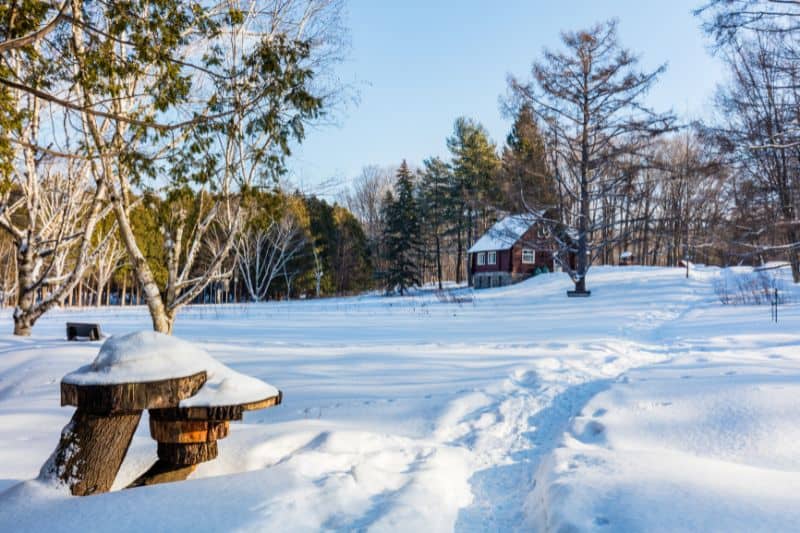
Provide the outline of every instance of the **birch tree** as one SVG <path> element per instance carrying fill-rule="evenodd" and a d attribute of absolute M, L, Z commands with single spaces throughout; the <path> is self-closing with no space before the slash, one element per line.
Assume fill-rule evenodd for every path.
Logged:
<path fill-rule="evenodd" d="M 242 281 L 252 301 L 258 302 L 268 299 L 270 289 L 275 279 L 282 275 L 286 283 L 287 291 L 291 290 L 290 280 L 297 275 L 296 270 L 292 268 L 292 264 L 305 249 L 307 242 L 306 231 L 297 215 L 290 210 L 286 210 L 280 217 L 269 221 L 266 227 L 252 226 L 242 233 L 237 242 L 237 264 Z"/>
<path fill-rule="evenodd" d="M 101 3 L 96 10 L 81 9 L 76 0 L 73 10 L 80 18 L 72 25 L 71 39 L 75 62 L 75 76 L 83 101 L 82 118 L 90 148 L 98 153 L 95 175 L 110 191 L 113 209 L 134 276 L 141 287 L 156 331 L 171 333 L 177 312 L 219 276 L 220 267 L 230 252 L 241 224 L 239 192 L 282 173 L 292 143 L 304 137 L 304 124 L 318 115 L 323 99 L 310 92 L 313 41 L 304 38 L 305 32 L 319 29 L 315 24 L 322 2 L 234 2 L 198 13 L 177 2 L 147 3 L 143 16 Z M 160 287 L 136 239 L 131 222 L 131 202 L 148 177 L 158 177 L 168 184 L 152 191 L 164 197 L 192 186 L 196 203 L 190 210 L 183 203 L 164 226 L 168 275 L 165 287 Z M 198 253 L 210 227 L 225 224 L 226 244 L 206 265 L 206 271 L 197 270 Z M 102 133 L 100 118 L 109 114 L 112 126 L 107 134 Z M 87 36 L 85 27 L 98 29 L 100 35 Z M 109 57 L 106 49 L 119 51 Z M 174 121 L 182 114 L 191 118 Z M 103 62 L 91 61 L 100 54 Z M 99 111 L 111 106 L 112 112 Z M 143 125 L 140 116 L 149 118 Z"/>

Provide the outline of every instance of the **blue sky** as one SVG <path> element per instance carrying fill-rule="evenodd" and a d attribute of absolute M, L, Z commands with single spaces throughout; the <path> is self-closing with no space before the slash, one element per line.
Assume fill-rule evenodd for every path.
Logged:
<path fill-rule="evenodd" d="M 669 68 L 647 99 L 658 110 L 672 109 L 684 118 L 706 117 L 715 86 L 723 77 L 723 67 L 707 52 L 707 41 L 700 31 L 699 20 L 689 13 L 703 0 L 499 0 L 408 0 L 401 2 L 374 0 L 350 0 L 347 14 L 351 43 L 348 59 L 337 68 L 342 80 L 357 87 L 360 101 L 339 113 L 337 124 L 313 128 L 292 159 L 290 180 L 309 192 L 334 193 L 321 185 L 332 180 L 334 189 L 344 187 L 366 164 L 393 165 L 405 158 L 414 166 L 430 155 L 447 155 L 445 141 L 457 116 L 465 115 L 482 122 L 498 145 L 502 145 L 511 123 L 500 111 L 498 98 L 506 92 L 507 74 L 527 78 L 531 63 L 540 57 L 543 48 L 558 48 L 560 30 L 585 28 L 599 21 L 617 17 L 621 44 L 640 55 L 643 68 L 653 68 L 666 61 Z"/>

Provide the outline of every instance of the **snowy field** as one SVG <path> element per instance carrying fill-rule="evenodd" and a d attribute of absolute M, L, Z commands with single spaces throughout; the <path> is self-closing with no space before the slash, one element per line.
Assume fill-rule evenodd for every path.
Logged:
<path fill-rule="evenodd" d="M 30 339 L 14 339 L 7 310 L 0 321 L 0 492 L 0 531 L 437 531 L 793 531 L 800 519 L 800 304 L 781 305 L 778 325 L 770 321 L 769 305 L 722 306 L 713 288 L 718 269 L 699 269 L 686 281 L 683 269 L 594 268 L 589 275 L 590 299 L 566 299 L 571 284 L 565 274 L 543 275 L 516 286 L 478 291 L 471 302 L 441 303 L 432 292 L 405 298 L 360 297 L 356 298 L 187 309 L 178 319 L 175 335 L 197 343 L 234 369 L 270 382 L 285 392 L 282 406 L 247 414 L 220 443 L 220 458 L 201 465 L 188 481 L 77 498 L 31 480 L 55 446 L 73 408 L 59 408 L 59 379 L 95 357 L 100 343 L 64 341 L 65 320 L 99 321 L 107 333 L 120 334 L 150 327 L 144 308 L 52 312 L 36 326 Z M 142 423 L 115 486 L 123 488 L 155 460 L 155 443 Z"/>

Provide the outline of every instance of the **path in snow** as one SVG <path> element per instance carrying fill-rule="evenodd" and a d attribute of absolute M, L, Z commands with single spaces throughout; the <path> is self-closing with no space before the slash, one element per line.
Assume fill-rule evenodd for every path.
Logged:
<path fill-rule="evenodd" d="M 689 281 L 675 293 L 675 280 L 657 275 L 621 280 L 613 290 L 637 296 L 616 303 L 621 307 L 626 305 L 639 306 L 642 298 L 651 297 L 651 302 L 660 301 L 657 308 L 647 308 L 620 319 L 621 338 L 575 345 L 549 346 L 570 355 L 566 358 L 537 358 L 532 367 L 536 370 L 519 371 L 499 387 L 491 402 L 463 417 L 460 427 L 468 433 L 459 440 L 476 453 L 483 468 L 477 471 L 470 480 L 475 498 L 472 504 L 460 512 L 456 528 L 461 531 L 526 530 L 531 526 L 524 510 L 529 488 L 533 489 L 540 460 L 555 449 L 572 420 L 592 397 L 604 390 L 624 371 L 648 362 L 665 362 L 671 357 L 674 341 L 661 335 L 662 326 L 683 316 L 699 304 L 713 302 L 714 296 L 705 282 Z M 610 302 L 595 290 L 593 303 L 598 309 Z M 576 320 L 575 328 L 580 330 L 582 323 Z"/>

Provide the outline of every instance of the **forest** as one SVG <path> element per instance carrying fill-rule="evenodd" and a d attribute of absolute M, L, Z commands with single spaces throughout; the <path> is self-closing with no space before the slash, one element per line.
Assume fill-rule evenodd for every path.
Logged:
<path fill-rule="evenodd" d="M 800 45 L 797 35 L 800 7 L 795 1 L 711 0 L 694 13 L 728 76 L 712 96 L 713 119 L 688 123 L 672 111 L 649 108 L 646 97 L 668 66 L 643 71 L 636 52 L 620 42 L 616 20 L 562 32 L 559 48 L 528 52 L 533 65 L 526 76 L 510 75 L 499 105 L 512 127 L 499 144 L 466 108 L 445 140 L 448 156 L 407 163 L 399 145 L 394 168 L 369 164 L 334 198 L 317 197 L 293 187 L 289 162 L 294 148 L 346 98 L 348 89 L 335 75 L 346 42 L 342 0 L 231 1 L 218 4 L 172 0 L 80 1 L 16 0 L 0 4 L 0 300 L 14 309 L 14 334 L 29 335 L 37 319 L 54 307 L 146 304 L 156 331 L 169 332 L 184 305 L 346 295 L 371 290 L 402 294 L 416 285 L 469 281 L 466 250 L 497 220 L 508 214 L 529 213 L 545 228 L 558 249 L 559 265 L 583 291 L 591 265 L 617 265 L 623 252 L 642 265 L 763 265 L 774 260 L 787 265 L 796 284 L 800 279 L 798 169 L 800 165 Z"/>

